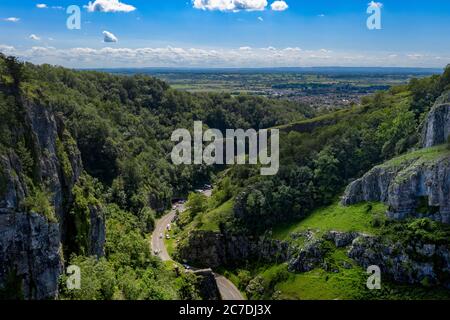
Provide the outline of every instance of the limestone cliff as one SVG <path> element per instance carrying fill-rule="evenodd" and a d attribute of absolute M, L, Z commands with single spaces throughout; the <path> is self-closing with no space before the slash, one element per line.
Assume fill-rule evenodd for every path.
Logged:
<path fill-rule="evenodd" d="M 70 211 L 73 199 L 72 190 L 83 171 L 80 154 L 75 143 L 65 128 L 63 119 L 46 107 L 24 99 L 16 102 L 20 108 L 20 126 L 12 130 L 14 139 L 20 140 L 20 136 L 26 139 L 26 150 L 12 147 L 0 149 L 0 290 L 7 290 L 11 284 L 10 278 L 14 278 L 23 298 L 28 299 L 40 299 L 57 298 L 58 280 L 63 268 L 64 259 L 62 250 L 68 238 L 75 236 L 69 234 L 71 219 Z M 95 255 L 102 255 L 105 238 L 105 225 L 101 207 L 92 207 L 90 215 L 90 254 Z M 54 214 L 48 215 L 29 209 L 38 205 L 34 196 L 39 189 L 48 197 L 49 210 Z"/>
<path fill-rule="evenodd" d="M 286 261 L 288 256 L 289 246 L 287 243 L 262 237 L 252 237 L 240 235 L 223 234 L 215 232 L 199 231 L 195 231 L 190 233 L 186 240 L 181 243 L 177 249 L 178 253 L 178 257 L 180 261 L 186 261 L 197 267 L 208 267 L 215 268 L 221 266 L 234 266 L 242 264 L 243 261 L 261 261 L 273 263 Z"/>
<path fill-rule="evenodd" d="M 349 185 L 342 199 L 343 205 L 349 205 L 365 201 L 378 201 L 386 203 L 389 207 L 388 216 L 395 219 L 428 217 L 438 222 L 450 223 L 450 153 L 444 146 L 422 150 L 394 160 L 373 169 L 361 178 Z"/>
<path fill-rule="evenodd" d="M 450 91 L 444 94 L 437 100 L 432 109 L 429 113 L 424 127 L 424 132 L 422 142 L 424 148 L 433 146 L 445 143 L 450 135 Z"/>

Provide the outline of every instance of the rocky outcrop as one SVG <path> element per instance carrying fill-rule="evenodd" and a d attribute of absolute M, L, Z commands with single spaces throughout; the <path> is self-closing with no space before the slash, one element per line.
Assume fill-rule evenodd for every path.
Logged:
<path fill-rule="evenodd" d="M 385 240 L 378 237 L 363 235 L 359 235 L 353 242 L 349 250 L 348 255 L 360 265 L 365 268 L 374 265 L 380 266 L 381 271 L 395 281 L 403 283 L 413 284 L 434 285 L 441 285 L 450 288 L 450 252 L 448 246 L 423 243 L 417 243 L 406 245 Z"/>
<path fill-rule="evenodd" d="M 424 148 L 430 147 L 441 144 L 446 143 L 450 134 L 450 90 L 438 98 L 438 99 L 429 113 L 425 122 L 423 138 L 422 144 Z"/>
<path fill-rule="evenodd" d="M 68 226 L 73 218 L 69 213 L 71 208 L 73 199 L 72 190 L 83 171 L 80 154 L 73 140 L 65 129 L 62 119 L 45 107 L 38 104 L 22 100 L 23 117 L 21 127 L 15 128 L 15 135 L 25 137 L 31 165 L 26 171 L 23 167 L 24 159 L 19 156 L 17 150 L 1 148 L 0 155 L 0 290 L 8 285 L 12 274 L 22 292 L 23 297 L 27 299 L 48 299 L 57 297 L 58 287 L 58 279 L 62 271 L 63 257 L 62 248 L 67 238 L 75 236 L 68 234 Z M 89 245 L 91 255 L 102 256 L 105 239 L 105 225 L 102 209 L 97 206 L 91 206 L 90 214 Z M 23 204 L 33 193 L 37 187 L 49 194 L 49 202 L 55 213 L 55 219 L 49 219 L 43 215 L 28 210 Z M 30 188 L 30 180 L 35 187 Z"/>
<path fill-rule="evenodd" d="M 273 263 L 286 261 L 289 255 L 289 247 L 288 243 L 267 238 L 261 237 L 252 237 L 240 235 L 223 234 L 214 232 L 200 231 L 195 231 L 190 233 L 187 239 L 179 244 L 177 251 L 178 260 L 186 261 L 197 267 L 209 267 L 213 268 L 221 266 L 234 266 L 239 265 L 246 261 L 257 261 Z"/>
<path fill-rule="evenodd" d="M 193 272 L 197 277 L 197 285 L 202 299 L 207 300 L 211 300 L 215 301 L 220 300 L 220 294 L 215 277 L 214 272 L 210 269 L 204 269 L 200 270 L 197 270 Z"/>
<path fill-rule="evenodd" d="M 106 225 L 103 210 L 100 206 L 90 206 L 89 211 L 90 211 L 89 238 L 89 250 L 88 255 L 93 256 L 101 257 L 105 254 L 104 250 L 104 246 L 106 239 Z"/>
<path fill-rule="evenodd" d="M 388 216 L 395 219 L 415 218 L 428 217 L 438 222 L 450 223 L 450 153 L 443 147 L 440 149 L 432 150 L 428 152 L 418 153 L 399 163 L 393 162 L 374 168 L 360 179 L 349 185 L 342 199 L 343 205 L 350 205 L 365 201 L 377 201 L 385 203 L 389 206 Z"/>
<path fill-rule="evenodd" d="M 15 294 L 26 299 L 48 299 L 57 297 L 57 282 L 62 270 L 61 250 L 59 226 L 55 223 L 49 223 L 44 216 L 33 213 L 21 213 L 13 212 L 7 213 L 4 211 L 0 216 L 0 283 L 3 287 L 7 280 L 13 275 L 20 283 L 16 287 L 20 288 L 20 292 Z"/>
<path fill-rule="evenodd" d="M 336 247 L 336 248 L 340 248 L 349 246 L 353 241 L 356 237 L 357 238 L 360 234 L 356 232 L 347 232 L 329 231 L 324 235 L 324 239 L 333 242 Z"/>
<path fill-rule="evenodd" d="M 320 266 L 324 263 L 324 259 L 326 251 L 323 240 L 318 240 L 308 244 L 296 254 L 294 258 L 292 258 L 288 265 L 289 271 L 294 272 L 307 272 L 312 270 Z"/>

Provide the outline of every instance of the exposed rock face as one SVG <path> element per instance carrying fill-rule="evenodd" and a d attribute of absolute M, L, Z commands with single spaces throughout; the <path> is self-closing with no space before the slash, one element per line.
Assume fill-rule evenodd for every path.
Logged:
<path fill-rule="evenodd" d="M 324 239 L 330 241 L 331 241 L 335 244 L 336 248 L 340 248 L 349 246 L 353 241 L 353 240 L 359 236 L 359 233 L 353 232 L 345 233 L 347 232 L 330 231 L 324 235 Z"/>
<path fill-rule="evenodd" d="M 393 243 L 374 236 L 362 235 L 353 241 L 349 251 L 349 257 L 365 268 L 374 265 L 379 266 L 382 272 L 388 275 L 394 280 L 398 282 L 413 284 L 418 284 L 443 285 L 450 289 L 450 252 L 447 246 L 439 246 L 432 244 L 417 243 L 409 246 L 402 245 L 401 243 Z"/>
<path fill-rule="evenodd" d="M 326 251 L 323 246 L 323 240 L 318 240 L 313 242 L 306 245 L 304 249 L 301 249 L 299 253 L 289 262 L 289 271 L 294 272 L 306 272 L 310 271 L 323 264 Z"/>
<path fill-rule="evenodd" d="M 433 146 L 445 143 L 450 135 L 450 91 L 444 94 L 438 99 L 433 107 L 429 113 L 427 119 L 424 129 L 423 139 L 422 144 L 424 148 Z"/>
<path fill-rule="evenodd" d="M 349 205 L 365 201 L 378 201 L 386 203 L 389 207 L 388 216 L 395 219 L 404 219 L 408 217 L 428 217 L 436 221 L 450 224 L 450 155 L 444 151 L 441 155 L 433 159 L 427 159 L 417 158 L 408 160 L 400 164 L 379 166 L 373 169 L 361 178 L 349 185 L 342 200 L 343 205 Z M 423 212 L 423 207 L 420 211 L 421 201 L 428 205 L 427 212 Z"/>
<path fill-rule="evenodd" d="M 48 223 L 45 217 L 32 213 L 2 212 L 0 216 L 0 284 L 4 283 L 12 274 L 21 279 L 22 283 L 21 295 L 26 299 L 49 299 L 57 296 L 57 282 L 62 270 L 60 235 L 58 223 Z"/>
<path fill-rule="evenodd" d="M 26 186 L 21 177 L 16 174 L 16 172 L 20 172 L 22 171 L 19 160 L 15 154 L 10 154 L 8 155 L 0 155 L 0 177 L 1 181 L 0 198 L 0 209 L 6 209 L 13 210 L 19 207 L 20 202 L 25 198 Z"/>
<path fill-rule="evenodd" d="M 215 301 L 220 300 L 220 294 L 214 274 L 211 269 L 205 269 L 201 270 L 197 270 L 193 272 L 198 278 L 198 285 L 201 297 L 205 300 L 213 300 Z"/>
<path fill-rule="evenodd" d="M 20 283 L 24 299 L 43 299 L 56 298 L 58 290 L 58 278 L 63 269 L 62 265 L 63 261 L 61 248 L 67 236 L 66 231 L 66 224 L 69 218 L 69 211 L 73 200 L 72 191 L 82 172 L 82 166 L 80 154 L 75 145 L 65 146 L 64 142 L 71 138 L 64 128 L 63 121 L 45 107 L 26 101 L 22 101 L 24 116 L 23 128 L 16 129 L 30 139 L 31 148 L 30 152 L 34 160 L 33 175 L 34 183 L 43 188 L 51 194 L 50 204 L 55 208 L 57 223 L 50 222 L 42 215 L 25 211 L 22 204 L 25 199 L 31 194 L 26 181 L 26 174 L 22 167 L 20 158 L 13 150 L 3 151 L 0 155 L 0 289 L 4 287 L 10 275 L 14 274 Z M 90 254 L 99 256 L 103 255 L 103 248 L 105 240 L 105 226 L 102 210 L 98 207 L 92 207 L 90 211 Z"/>
<path fill-rule="evenodd" d="M 191 233 L 185 243 L 180 243 L 178 250 L 179 259 L 187 261 L 197 267 L 209 267 L 214 268 L 220 266 L 235 266 L 240 264 L 245 261 L 250 261 L 279 262 L 286 261 L 289 254 L 289 245 L 284 242 L 262 238 L 255 238 L 238 235 L 221 234 L 213 232 L 196 231 Z"/>
<path fill-rule="evenodd" d="M 106 227 L 105 220 L 102 208 L 98 206 L 92 206 L 88 209 L 90 209 L 90 224 L 89 237 L 90 241 L 89 246 L 89 250 L 88 255 L 100 257 L 104 256 L 104 246 L 106 239 Z"/>

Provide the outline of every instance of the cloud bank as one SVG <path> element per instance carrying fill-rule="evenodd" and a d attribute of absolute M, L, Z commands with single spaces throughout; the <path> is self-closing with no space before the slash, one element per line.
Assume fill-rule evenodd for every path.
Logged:
<path fill-rule="evenodd" d="M 244 47 L 233 49 L 180 48 L 176 47 L 152 48 L 113 48 L 109 47 L 99 48 L 77 47 L 78 48 L 58 49 L 53 47 L 35 46 L 29 49 L 20 49 L 6 45 L 0 45 L 0 51 L 8 55 L 15 55 L 22 59 L 36 63 L 47 63 L 79 68 L 116 67 L 234 67 L 238 68 L 247 67 L 281 67 L 336 66 L 360 66 L 364 67 L 387 66 L 392 67 L 396 66 L 413 67 L 444 67 L 450 60 L 450 56 L 416 53 L 376 52 L 371 51 L 365 52 L 338 52 L 325 49 L 307 50 L 296 47 L 278 48 L 271 47 L 261 48 Z"/>

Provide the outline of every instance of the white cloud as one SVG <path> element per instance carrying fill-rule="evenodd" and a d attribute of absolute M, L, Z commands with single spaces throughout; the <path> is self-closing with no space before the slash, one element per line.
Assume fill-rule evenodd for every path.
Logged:
<path fill-rule="evenodd" d="M 40 41 L 41 39 L 40 37 L 34 34 L 31 34 L 29 37 L 29 39 L 36 41 Z"/>
<path fill-rule="evenodd" d="M 48 8 L 47 4 L 36 4 L 36 7 L 40 9 L 44 9 Z"/>
<path fill-rule="evenodd" d="M 289 8 L 288 4 L 284 1 L 276 1 L 271 4 L 271 9 L 274 11 L 284 11 L 288 9 Z"/>
<path fill-rule="evenodd" d="M 265 20 L 261 17 L 258 17 L 257 19 L 262 22 Z"/>
<path fill-rule="evenodd" d="M 9 17 L 2 20 L 9 22 L 15 22 L 13 23 L 18 22 L 20 21 L 20 18 L 14 17 Z"/>
<path fill-rule="evenodd" d="M 268 4 L 267 0 L 193 0 L 193 7 L 197 9 L 213 11 L 233 12 L 237 12 L 242 10 L 249 11 L 264 11 Z"/>
<path fill-rule="evenodd" d="M 102 40 L 106 43 L 114 43 L 118 42 L 118 38 L 113 34 L 112 33 L 107 31 L 103 31 L 104 40 Z"/>
<path fill-rule="evenodd" d="M 325 17 L 325 14 L 319 14 L 318 17 Z"/>
<path fill-rule="evenodd" d="M 120 0 L 95 0 L 94 2 L 90 2 L 84 7 L 90 12 L 127 12 L 125 13 L 131 12 L 136 10 L 136 7 L 120 2 Z"/>

